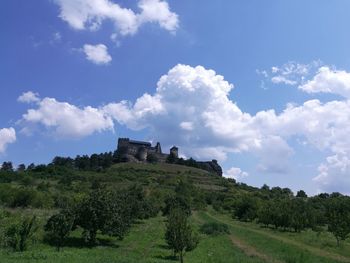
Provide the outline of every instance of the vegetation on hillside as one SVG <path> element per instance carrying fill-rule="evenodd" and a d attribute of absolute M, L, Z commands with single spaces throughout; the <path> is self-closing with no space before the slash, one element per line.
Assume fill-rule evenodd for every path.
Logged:
<path fill-rule="evenodd" d="M 15 170 L 10 162 L 4 162 L 0 172 L 0 251 L 6 251 L 18 259 L 15 251 L 36 251 L 41 247 L 50 248 L 63 254 L 73 246 L 90 248 L 109 246 L 113 243 L 123 244 L 143 224 L 158 224 L 156 240 L 162 240 L 164 248 L 161 258 L 149 262 L 167 261 L 177 255 L 179 260 L 196 262 L 192 255 L 199 255 L 212 239 L 221 242 L 228 242 L 234 254 L 247 262 L 257 262 L 268 261 L 275 256 L 286 261 L 286 256 L 274 248 L 274 239 L 283 240 L 293 247 L 286 250 L 298 250 L 298 244 L 306 247 L 310 240 L 304 244 L 303 236 L 315 236 L 314 247 L 310 246 L 308 254 L 300 251 L 303 258 L 287 262 L 313 262 L 312 257 L 318 258 L 318 262 L 349 261 L 350 254 L 344 251 L 350 249 L 349 241 L 350 229 L 350 198 L 339 193 L 323 193 L 309 198 L 301 189 L 295 196 L 290 189 L 286 188 L 264 186 L 256 188 L 214 175 L 194 167 L 155 163 L 145 164 L 119 163 L 116 154 L 109 153 L 105 154 L 78 157 L 74 159 L 57 157 L 48 165 L 21 165 Z M 272 239 L 269 247 L 265 247 L 262 240 Z M 229 255 L 230 253 L 223 243 L 221 248 Z M 129 260 L 126 256 L 122 261 L 133 262 L 132 255 Z M 250 252 L 255 259 L 245 257 Z M 326 238 L 322 247 L 319 242 Z M 154 235 L 146 231 L 144 235 Z M 331 261 L 321 261 L 330 257 Z M 212 262 L 220 262 L 218 258 Z M 153 247 L 149 249 L 159 251 Z M 261 239 L 261 245 L 257 243 Z"/>

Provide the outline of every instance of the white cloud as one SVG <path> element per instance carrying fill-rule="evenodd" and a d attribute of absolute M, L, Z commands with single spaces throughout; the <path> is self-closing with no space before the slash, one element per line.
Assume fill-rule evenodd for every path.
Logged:
<path fill-rule="evenodd" d="M 92 45 L 86 44 L 85 44 L 83 48 L 83 50 L 86 56 L 86 59 L 98 65 L 101 65 L 110 63 L 112 60 L 112 58 L 108 53 L 107 47 L 103 44 Z"/>
<path fill-rule="evenodd" d="M 296 85 L 298 82 L 294 80 L 291 80 L 285 77 L 286 76 L 279 75 L 277 76 L 275 76 L 271 78 L 271 81 L 276 84 L 283 83 L 287 85 Z"/>
<path fill-rule="evenodd" d="M 189 131 L 193 130 L 193 123 L 189 121 L 185 121 L 180 123 L 180 127 L 185 130 L 189 130 Z"/>
<path fill-rule="evenodd" d="M 259 157 L 260 161 L 258 165 L 258 171 L 266 173 L 275 174 L 285 174 L 289 172 L 290 167 L 289 163 L 289 159 L 294 152 L 290 146 L 289 146 L 285 140 L 278 136 L 272 135 L 273 136 L 268 136 L 263 140 L 261 144 L 253 153 Z"/>
<path fill-rule="evenodd" d="M 286 63 L 281 66 L 273 66 L 269 72 L 266 70 L 257 70 L 257 73 L 270 81 L 275 84 L 283 84 L 293 86 L 301 84 L 305 81 L 306 77 L 314 73 L 315 70 L 322 65 L 322 61 L 317 60 L 307 64 L 303 64 L 291 61 L 291 62 Z"/>
<path fill-rule="evenodd" d="M 59 41 L 57 42 L 61 41 L 62 37 L 61 33 L 59 32 L 55 32 L 53 35 L 53 40 L 55 41 Z"/>
<path fill-rule="evenodd" d="M 155 22 L 159 23 L 160 27 L 172 32 L 176 30 L 178 26 L 178 15 L 170 11 L 169 5 L 166 1 L 152 0 L 141 0 L 138 5 L 142 11 L 138 17 L 138 22 L 140 25 L 144 23 L 151 22 Z"/>
<path fill-rule="evenodd" d="M 16 134 L 15 129 L 11 127 L 12 128 L 6 128 L 0 129 L 0 153 L 4 153 L 6 149 L 8 144 L 14 143 L 16 140 Z"/>
<path fill-rule="evenodd" d="M 256 145 L 255 137 L 260 135 L 248 128 L 251 116 L 242 112 L 233 102 L 228 99 L 228 95 L 233 86 L 212 70 L 207 70 L 201 66 L 193 67 L 178 64 L 165 75 L 161 77 L 157 85 L 157 89 L 154 95 L 145 94 L 137 100 L 135 104 L 125 102 L 107 104 L 104 109 L 116 120 L 132 129 L 149 128 L 153 136 L 166 144 L 174 144 L 183 146 L 184 155 L 188 155 L 192 152 L 190 148 L 212 149 L 221 145 L 225 148 L 218 155 L 213 157 L 224 159 L 227 152 L 244 150 Z M 202 152 L 198 151 L 197 156 L 201 157 Z"/>
<path fill-rule="evenodd" d="M 114 125 L 112 119 L 104 114 L 102 110 L 88 106 L 89 107 L 80 108 L 65 102 L 60 102 L 52 98 L 45 98 L 38 102 L 37 109 L 30 109 L 22 116 L 22 124 L 41 124 L 47 128 L 54 131 L 55 136 L 71 138 L 78 138 L 90 135 L 96 132 L 100 132 L 108 130 L 113 130 Z"/>
<path fill-rule="evenodd" d="M 103 21 L 108 20 L 112 21 L 116 27 L 116 31 L 122 35 L 131 35 L 136 33 L 141 25 L 145 23 L 152 22 L 158 23 L 160 27 L 173 32 L 178 28 L 178 15 L 170 10 L 168 3 L 166 1 L 158 0 L 140 0 L 138 3 L 141 13 L 136 13 L 130 9 L 122 7 L 118 4 L 109 0 L 54 0 L 60 7 L 60 18 L 67 22 L 72 27 L 78 30 L 82 30 L 87 28 L 91 30 L 98 30 L 100 27 Z"/>
<path fill-rule="evenodd" d="M 328 66 L 324 66 L 319 69 L 317 73 L 312 80 L 307 81 L 307 82 L 298 88 L 309 93 L 317 93 L 321 92 L 326 93 L 331 93 L 340 95 L 346 98 L 350 99 L 350 73 L 345 71 L 337 70 L 331 70 Z"/>
<path fill-rule="evenodd" d="M 235 167 L 232 167 L 226 171 L 223 175 L 224 177 L 228 178 L 232 178 L 238 181 L 242 180 L 244 178 L 249 176 L 249 174 L 248 173 L 243 171 L 239 168 Z"/>
<path fill-rule="evenodd" d="M 36 102 L 40 101 L 40 100 L 37 93 L 31 92 L 33 91 L 27 91 L 29 92 L 25 92 L 20 96 L 18 97 L 17 101 L 24 103 L 29 103 Z"/>
<path fill-rule="evenodd" d="M 350 157 L 350 100 L 338 100 L 323 103 L 318 100 L 309 100 L 300 105 L 288 104 L 282 113 L 277 113 L 273 110 L 264 110 L 253 115 L 243 112 L 228 96 L 234 86 L 212 70 L 208 70 L 201 66 L 193 67 L 185 65 L 176 65 L 158 81 L 156 90 L 154 94 L 145 94 L 138 98 L 135 103 L 125 101 L 113 102 L 98 108 L 87 107 L 81 108 L 66 103 L 58 102 L 54 99 L 46 98 L 40 101 L 37 109 L 31 109 L 22 117 L 27 123 L 40 123 L 61 135 L 78 137 L 89 135 L 96 132 L 114 129 L 113 120 L 134 130 L 146 129 L 150 140 L 161 141 L 165 147 L 175 145 L 179 146 L 182 154 L 187 157 L 191 156 L 197 159 L 210 159 L 215 158 L 221 161 L 225 160 L 228 153 L 247 152 L 258 158 L 257 170 L 267 173 L 288 173 L 290 166 L 290 159 L 295 150 L 287 143 L 296 138 L 306 142 L 306 146 L 326 153 L 330 157 L 320 166 L 319 175 L 314 179 L 320 188 L 325 190 L 350 188 L 349 177 L 350 173 L 337 171 L 346 170 Z"/>
<path fill-rule="evenodd" d="M 350 195 L 350 159 L 348 154 L 337 154 L 327 157 L 326 162 L 320 165 L 318 169 L 319 171 L 319 175 L 313 179 L 320 186 L 320 190 L 330 192 L 340 192 L 344 194 Z"/>
<path fill-rule="evenodd" d="M 227 152 L 249 152 L 259 158 L 258 170 L 267 173 L 288 173 L 290 169 L 290 158 L 295 152 L 287 142 L 294 137 L 301 137 L 311 146 L 321 151 L 337 153 L 344 152 L 350 157 L 350 101 L 332 101 L 324 104 L 317 100 L 310 100 L 301 105 L 288 104 L 285 110 L 279 114 L 272 110 L 259 111 L 255 116 L 242 112 L 235 103 L 228 98 L 229 93 L 234 86 L 211 70 L 207 70 L 201 66 L 193 67 L 178 64 L 159 80 L 155 95 L 145 94 L 134 104 L 126 102 L 106 105 L 120 110 L 112 112 L 105 109 L 116 120 L 132 129 L 148 128 L 152 137 L 156 138 L 166 144 L 174 143 L 180 146 L 185 156 L 191 156 L 204 159 L 210 157 L 225 161 Z M 142 104 L 138 101 L 147 101 Z"/>

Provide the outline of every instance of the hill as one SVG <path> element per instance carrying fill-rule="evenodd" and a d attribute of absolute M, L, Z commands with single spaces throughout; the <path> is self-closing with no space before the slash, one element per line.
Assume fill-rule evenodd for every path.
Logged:
<path fill-rule="evenodd" d="M 87 169 L 80 169 L 64 161 L 57 160 L 49 165 L 38 165 L 18 171 L 4 170 L 0 171 L 0 238 L 1 242 L 0 255 L 0 262 L 68 262 L 101 262 L 174 262 L 174 258 L 164 238 L 167 221 L 163 215 L 169 199 L 177 196 L 185 200 L 192 210 L 190 218 L 194 231 L 199 234 L 199 243 L 197 248 L 185 254 L 185 262 L 350 262 L 350 241 L 346 238 L 340 240 L 339 247 L 330 226 L 333 222 L 328 213 L 330 207 L 346 207 L 349 203 L 349 198 L 338 193 L 328 194 L 324 193 L 314 197 L 308 197 L 301 190 L 296 197 L 290 189 L 264 186 L 260 188 L 251 187 L 216 175 L 198 168 L 166 163 L 115 163 L 104 167 L 92 166 Z M 96 188 L 106 192 L 128 193 L 124 202 L 132 204 L 134 196 L 146 201 L 147 207 L 151 207 L 155 213 L 132 220 L 122 240 L 98 230 L 97 241 L 93 246 L 85 243 L 83 238 L 84 230 L 80 225 L 64 240 L 62 251 L 58 252 L 48 240 L 44 227 L 51 215 L 64 210 L 76 207 L 94 193 Z M 36 217 L 36 230 L 28 242 L 27 251 L 15 252 L 8 245 L 8 232 L 15 227 L 23 226 L 24 218 Z M 225 225 L 229 231 L 216 234 L 203 232 L 202 227 L 206 225 L 210 228 L 216 224 Z M 349 213 L 342 214 L 333 209 L 333 214 L 339 215 L 337 224 L 347 226 Z"/>

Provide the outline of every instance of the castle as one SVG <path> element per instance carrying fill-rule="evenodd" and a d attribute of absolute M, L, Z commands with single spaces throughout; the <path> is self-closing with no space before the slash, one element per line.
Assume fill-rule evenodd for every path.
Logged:
<path fill-rule="evenodd" d="M 128 162 L 134 162 L 138 163 L 147 162 L 153 162 L 166 163 L 170 155 L 174 160 L 179 160 L 178 151 L 178 147 L 174 146 L 170 149 L 169 154 L 162 152 L 161 146 L 158 141 L 155 146 L 148 142 L 132 140 L 128 138 L 119 138 L 118 143 L 117 150 L 119 154 L 123 161 Z M 222 176 L 222 169 L 215 159 L 211 161 L 203 162 L 196 162 L 197 167 L 212 173 Z"/>
<path fill-rule="evenodd" d="M 117 151 L 128 161 L 137 161 L 144 162 L 151 158 L 155 159 L 159 162 L 166 162 L 166 160 L 170 154 L 176 158 L 178 158 L 178 149 L 175 145 L 171 148 L 169 154 L 162 153 L 161 144 L 157 142 L 156 146 L 152 147 L 151 143 L 147 142 L 131 140 L 128 138 L 118 138 L 118 146 Z"/>

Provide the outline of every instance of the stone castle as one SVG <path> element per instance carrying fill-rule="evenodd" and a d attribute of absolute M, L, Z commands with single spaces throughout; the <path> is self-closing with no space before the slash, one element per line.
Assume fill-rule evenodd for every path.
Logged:
<path fill-rule="evenodd" d="M 169 153 L 163 153 L 159 142 L 157 142 L 155 146 L 148 142 L 132 140 L 128 138 L 119 138 L 118 143 L 117 150 L 124 162 L 133 162 L 140 163 L 150 161 L 155 161 L 161 163 L 165 163 L 170 155 L 175 159 L 179 159 L 178 153 L 178 149 L 175 145 L 170 149 Z M 212 173 L 216 173 L 217 175 L 222 176 L 222 169 L 215 159 L 211 161 L 203 162 L 196 162 L 199 168 L 208 171 Z"/>
<path fill-rule="evenodd" d="M 118 138 L 118 146 L 117 151 L 128 161 L 134 161 L 145 162 L 150 156 L 154 156 L 158 162 L 165 162 L 169 155 L 172 154 L 176 158 L 178 158 L 178 148 L 174 146 L 171 148 L 169 154 L 163 153 L 159 142 L 157 142 L 156 146 L 152 147 L 151 143 L 147 142 L 131 140 L 128 138 Z"/>

